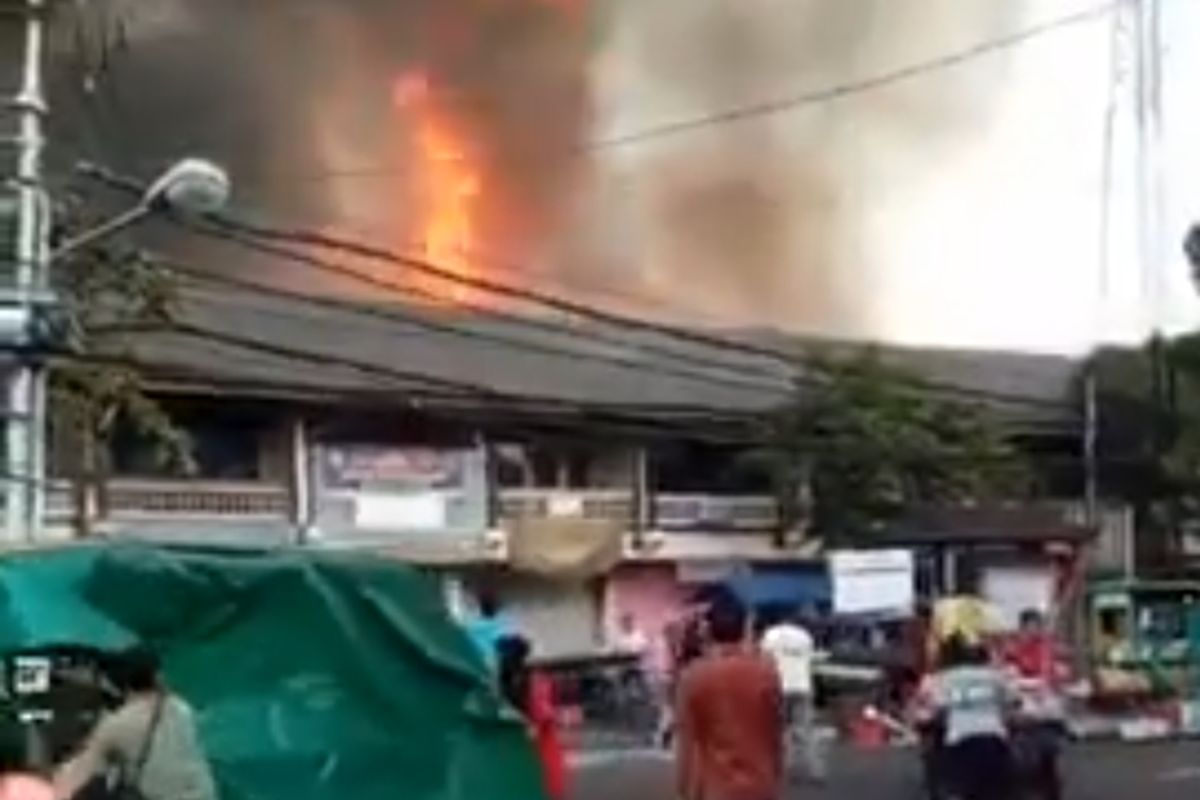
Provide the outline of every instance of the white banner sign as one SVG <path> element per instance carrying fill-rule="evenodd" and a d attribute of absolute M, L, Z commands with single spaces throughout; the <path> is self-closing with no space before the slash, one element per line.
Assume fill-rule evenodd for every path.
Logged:
<path fill-rule="evenodd" d="M 907 550 L 871 550 L 867 551 L 836 551 L 829 555 L 830 572 L 832 576 L 834 611 L 840 614 L 889 613 L 910 614 L 914 606 L 915 593 L 914 578 L 915 571 L 913 554 Z"/>
<path fill-rule="evenodd" d="M 984 569 L 982 579 L 982 596 L 998 610 L 1001 624 L 1007 629 L 1017 629 L 1021 614 L 1027 611 L 1036 611 L 1044 615 L 1051 613 L 1054 597 L 1055 575 L 1051 565 L 1029 565 L 991 566 Z"/>
<path fill-rule="evenodd" d="M 442 494 L 434 492 L 422 492 L 406 495 L 359 494 L 354 498 L 354 523 L 358 529 L 382 531 L 407 530 L 438 530 L 446 527 L 446 499 Z"/>

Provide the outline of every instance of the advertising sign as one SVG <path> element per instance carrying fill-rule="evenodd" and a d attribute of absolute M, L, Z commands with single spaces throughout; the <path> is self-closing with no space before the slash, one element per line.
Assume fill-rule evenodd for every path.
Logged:
<path fill-rule="evenodd" d="M 828 555 L 833 586 L 834 611 L 841 614 L 871 614 L 875 613 L 906 614 L 913 612 L 915 597 L 915 565 L 912 552 L 907 549 L 885 550 L 836 551 Z"/>
<path fill-rule="evenodd" d="M 324 487 L 332 489 L 376 493 L 426 491 L 444 491 L 461 489 L 464 482 L 465 460 L 463 451 L 414 448 L 395 448 L 356 445 L 326 448 L 322 453 L 321 467 Z"/>

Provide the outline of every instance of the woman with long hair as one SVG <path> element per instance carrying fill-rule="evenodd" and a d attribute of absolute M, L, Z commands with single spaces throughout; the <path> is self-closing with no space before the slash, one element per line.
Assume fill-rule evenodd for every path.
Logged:
<path fill-rule="evenodd" d="M 504 636 L 497 644 L 498 675 L 501 692 L 511 705 L 525 717 L 541 763 L 546 794 L 552 800 L 566 800 L 566 760 L 558 730 L 558 716 L 552 682 L 547 676 L 536 671 L 530 666 L 531 644 L 523 636 Z"/>

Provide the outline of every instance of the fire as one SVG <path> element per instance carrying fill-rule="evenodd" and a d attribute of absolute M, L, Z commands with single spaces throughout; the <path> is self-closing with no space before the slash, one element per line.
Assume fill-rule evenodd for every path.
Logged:
<path fill-rule="evenodd" d="M 419 239 L 429 260 L 441 268 L 467 278 L 478 277 L 479 273 L 470 256 L 475 242 L 482 187 L 480 171 L 472 156 L 470 143 L 447 109 L 440 107 L 427 75 L 421 71 L 403 75 L 396 83 L 393 92 L 396 106 L 411 115 L 417 152 L 416 159 L 422 184 L 422 206 L 418 225 Z M 433 279 L 421 281 L 421 288 L 452 304 L 464 304 L 477 294 L 469 286 Z"/>

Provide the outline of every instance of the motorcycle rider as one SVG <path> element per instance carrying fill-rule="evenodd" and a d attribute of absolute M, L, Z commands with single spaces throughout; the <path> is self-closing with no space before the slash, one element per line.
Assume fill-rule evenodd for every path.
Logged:
<path fill-rule="evenodd" d="M 931 744 L 930 759 L 926 764 L 934 788 L 945 784 L 959 800 L 1010 800 L 1015 790 L 1015 772 L 1008 723 L 1016 698 L 1003 671 L 992 665 L 988 649 L 980 643 L 969 643 L 961 636 L 953 635 L 940 646 L 938 670 L 928 676 L 918 695 L 918 718 L 927 724 L 932 723 L 936 738 Z"/>
<path fill-rule="evenodd" d="M 1059 690 L 1062 673 L 1058 649 L 1054 637 L 1047 629 L 1043 615 L 1038 610 L 1028 609 L 1021 614 L 1018 631 L 1005 651 L 1005 660 L 1015 679 L 1022 707 L 1021 721 L 1016 734 L 1018 757 L 1022 768 L 1020 772 L 1036 785 L 1040 796 L 1047 800 L 1059 800 L 1062 796 L 1062 781 L 1058 764 L 1061 743 L 1065 734 L 1065 715 Z"/>

